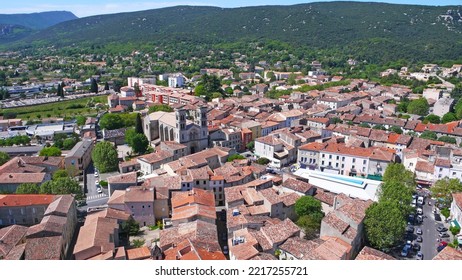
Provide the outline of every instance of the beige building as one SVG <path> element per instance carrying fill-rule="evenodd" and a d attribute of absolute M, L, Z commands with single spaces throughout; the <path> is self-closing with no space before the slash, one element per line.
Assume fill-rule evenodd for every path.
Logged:
<path fill-rule="evenodd" d="M 91 161 L 91 153 L 93 149 L 94 145 L 93 141 L 89 139 L 84 139 L 76 144 L 69 153 L 65 156 L 65 166 L 67 170 L 74 170 L 77 172 L 81 172 L 87 168 Z"/>

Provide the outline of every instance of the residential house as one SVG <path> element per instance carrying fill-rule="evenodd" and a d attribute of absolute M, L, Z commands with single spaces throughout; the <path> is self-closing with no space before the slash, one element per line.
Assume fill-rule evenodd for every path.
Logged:
<path fill-rule="evenodd" d="M 155 200 L 155 192 L 154 188 L 139 187 L 133 186 L 123 190 L 115 190 L 112 194 L 108 202 L 108 207 L 122 211 L 128 214 L 136 221 L 142 226 L 148 226 L 156 224 L 156 219 L 164 218 L 168 216 L 168 211 L 165 211 L 164 215 L 156 218 L 154 211 L 156 201 Z"/>
<path fill-rule="evenodd" d="M 7 194 L 9 195 L 0 195 L 0 227 L 5 226 L 18 224 L 20 225 L 29 226 L 40 223 L 45 214 L 45 212 L 49 204 L 53 202 L 55 196 L 53 195 L 23 194 L 25 195 Z"/>
<path fill-rule="evenodd" d="M 26 240 L 25 236 L 28 229 L 27 227 L 18 225 L 11 225 L 11 226 L 0 228 L 0 260 L 20 260 L 24 259 L 24 255 L 25 245 Z"/>
<path fill-rule="evenodd" d="M 94 146 L 94 142 L 89 139 L 84 139 L 76 144 L 71 150 L 65 157 L 64 162 L 65 160 L 65 168 L 68 170 L 73 170 L 73 172 L 78 172 L 80 173 L 88 167 L 91 161 L 91 154 Z"/>
<path fill-rule="evenodd" d="M 172 224 L 176 226 L 182 223 L 186 223 L 199 220 L 214 224 L 216 219 L 216 214 L 214 196 L 213 192 L 197 188 L 193 188 L 192 190 L 184 192 L 174 192 L 171 199 L 172 209 Z"/>
<path fill-rule="evenodd" d="M 110 196 L 116 190 L 124 190 L 132 186 L 136 186 L 137 184 L 137 176 L 136 172 L 129 172 L 131 173 L 127 173 L 113 176 L 107 178 L 109 192 Z"/>

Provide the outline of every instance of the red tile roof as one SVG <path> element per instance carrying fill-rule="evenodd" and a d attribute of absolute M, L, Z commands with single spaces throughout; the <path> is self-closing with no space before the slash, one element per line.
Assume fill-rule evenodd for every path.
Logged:
<path fill-rule="evenodd" d="M 55 199 L 55 195 L 30 194 L 10 194 L 8 195 L 0 195 L 0 207 L 26 206 L 33 205 L 49 205 Z"/>

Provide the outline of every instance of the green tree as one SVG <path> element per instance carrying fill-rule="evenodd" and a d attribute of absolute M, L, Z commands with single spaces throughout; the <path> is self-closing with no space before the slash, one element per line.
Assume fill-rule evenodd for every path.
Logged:
<path fill-rule="evenodd" d="M 297 219 L 296 223 L 303 231 L 305 235 L 305 238 L 309 240 L 312 239 L 316 238 L 321 226 L 321 222 L 323 217 L 323 215 L 315 214 L 312 214 L 308 215 L 304 215 L 302 216 Z"/>
<path fill-rule="evenodd" d="M 429 106 L 429 105 L 426 99 L 424 98 L 420 98 L 410 102 L 407 108 L 407 113 L 419 115 L 424 116 L 428 114 Z"/>
<path fill-rule="evenodd" d="M 98 93 L 98 85 L 96 79 L 93 78 L 91 79 L 90 92 L 94 93 Z"/>
<path fill-rule="evenodd" d="M 251 151 L 255 150 L 254 149 L 255 143 L 256 142 L 252 141 L 250 142 L 246 145 L 246 148 Z"/>
<path fill-rule="evenodd" d="M 92 159 L 95 165 L 100 172 L 103 173 L 115 171 L 118 169 L 118 155 L 117 151 L 111 143 L 106 141 L 101 142 L 97 143 L 92 152 Z"/>
<path fill-rule="evenodd" d="M 60 169 L 56 171 L 53 174 L 53 180 L 56 180 L 60 178 L 65 178 L 69 177 L 69 175 L 67 171 L 68 170 L 62 169 Z"/>
<path fill-rule="evenodd" d="M 62 97 L 63 94 L 62 93 L 63 91 L 60 83 L 58 83 L 57 94 L 58 96 Z"/>
<path fill-rule="evenodd" d="M 136 133 L 136 134 L 132 139 L 130 144 L 129 142 L 129 145 L 132 149 L 134 153 L 139 154 L 145 154 L 149 146 L 149 142 L 147 138 L 144 134 L 140 133 Z"/>
<path fill-rule="evenodd" d="M 0 152 L 0 166 L 4 164 L 10 160 L 10 158 L 8 154 L 4 152 Z"/>
<path fill-rule="evenodd" d="M 438 138 L 438 141 L 440 141 L 452 144 L 456 144 L 456 139 L 455 137 L 445 136 L 440 136 L 442 137 Z"/>
<path fill-rule="evenodd" d="M 441 179 L 435 182 L 435 183 L 430 189 L 431 192 L 433 197 L 438 198 L 443 205 L 447 208 L 449 207 L 452 201 L 452 194 L 458 192 L 462 192 L 462 183 L 457 178 L 453 178 L 451 179 L 447 177 L 445 177 Z"/>
<path fill-rule="evenodd" d="M 390 131 L 398 134 L 402 134 L 403 132 L 403 131 L 400 127 L 396 126 L 392 126 L 390 129 Z"/>
<path fill-rule="evenodd" d="M 132 242 L 132 246 L 135 248 L 141 248 L 143 245 L 144 247 L 145 241 L 144 239 L 134 239 Z"/>
<path fill-rule="evenodd" d="M 162 104 L 158 105 L 150 106 L 148 110 L 150 114 L 151 113 L 159 111 L 168 112 L 173 112 L 173 109 L 169 106 L 165 104 Z"/>
<path fill-rule="evenodd" d="M 311 196 L 302 196 L 296 201 L 295 206 L 295 212 L 299 217 L 312 214 L 315 213 L 322 213 L 322 209 L 321 202 L 317 200 Z"/>
<path fill-rule="evenodd" d="M 136 114 L 135 131 L 136 133 L 143 134 L 143 125 L 140 113 L 138 113 Z"/>
<path fill-rule="evenodd" d="M 105 82 L 104 90 L 107 91 L 109 90 L 109 86 L 108 82 Z"/>
<path fill-rule="evenodd" d="M 57 147 L 46 147 L 41 150 L 39 155 L 42 156 L 61 156 L 61 150 Z"/>
<path fill-rule="evenodd" d="M 437 140 L 437 134 L 435 132 L 426 130 L 427 131 L 422 132 L 420 136 L 420 138 L 432 140 Z"/>
<path fill-rule="evenodd" d="M 139 223 L 134 220 L 134 219 L 130 217 L 129 219 L 121 224 L 121 228 L 122 232 L 130 236 L 134 236 L 138 235 L 140 228 Z"/>
<path fill-rule="evenodd" d="M 381 190 L 379 198 L 380 202 L 389 201 L 395 202 L 400 210 L 405 217 L 410 214 L 413 209 L 410 205 L 412 201 L 412 196 L 415 188 L 411 186 L 407 186 L 403 183 L 399 181 L 391 180 L 393 181 L 386 182 L 381 186 Z"/>
<path fill-rule="evenodd" d="M 457 119 L 456 115 L 454 113 L 450 112 L 449 112 L 445 114 L 444 114 L 442 118 L 441 117 L 441 122 L 444 124 L 449 122 L 456 121 Z"/>
<path fill-rule="evenodd" d="M 269 159 L 262 157 L 256 160 L 256 162 L 257 164 L 264 165 L 268 164 L 270 161 Z"/>
<path fill-rule="evenodd" d="M 77 182 L 69 177 L 65 177 L 67 178 L 58 178 L 55 180 L 53 180 L 52 189 L 52 194 L 72 194 L 76 195 L 76 200 L 80 200 L 84 198 L 82 190 L 78 182 Z"/>
<path fill-rule="evenodd" d="M 231 162 L 237 159 L 239 160 L 244 159 L 245 159 L 245 157 L 239 154 L 234 154 L 230 156 L 229 156 L 227 160 L 227 162 Z"/>
<path fill-rule="evenodd" d="M 124 118 L 123 120 L 121 114 L 113 114 L 109 113 L 103 115 L 100 120 L 99 125 L 102 129 L 112 130 L 114 129 L 123 128 L 125 125 Z"/>
<path fill-rule="evenodd" d="M 137 133 L 136 133 L 134 128 L 130 128 L 126 130 L 125 135 L 125 143 L 126 143 L 130 146 L 132 145 L 133 139 Z"/>
<path fill-rule="evenodd" d="M 16 194 L 39 194 L 40 189 L 38 185 L 37 184 L 29 183 L 21 183 L 16 190 Z"/>
<path fill-rule="evenodd" d="M 63 141 L 63 149 L 66 150 L 70 150 L 77 144 L 77 140 L 73 138 L 68 138 Z"/>
<path fill-rule="evenodd" d="M 439 124 L 441 121 L 440 117 L 436 115 L 432 114 L 428 115 L 428 116 L 424 118 L 424 121 L 431 122 L 429 123 L 435 124 Z"/>
<path fill-rule="evenodd" d="M 366 237 L 370 244 L 375 248 L 379 250 L 389 249 L 395 246 L 401 241 L 405 232 L 406 222 L 402 212 L 395 201 L 385 201 L 384 202 L 374 203 L 366 210 L 366 214 L 364 222 Z"/>
<path fill-rule="evenodd" d="M 387 167 L 382 178 L 383 182 L 385 183 L 398 182 L 402 183 L 407 187 L 414 189 L 416 185 L 414 173 L 406 169 L 403 164 L 399 163 L 392 163 L 387 166 Z"/>
<path fill-rule="evenodd" d="M 82 115 L 76 117 L 76 122 L 78 126 L 82 126 L 85 125 L 86 121 L 87 118 L 84 116 L 80 116 Z"/>
<path fill-rule="evenodd" d="M 52 194 L 53 192 L 53 181 L 46 181 L 40 185 L 40 188 L 39 193 L 42 194 Z"/>

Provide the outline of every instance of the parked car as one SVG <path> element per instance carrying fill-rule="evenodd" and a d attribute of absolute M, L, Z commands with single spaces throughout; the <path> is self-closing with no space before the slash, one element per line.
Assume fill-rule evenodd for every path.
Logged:
<path fill-rule="evenodd" d="M 422 243 L 423 241 L 423 240 L 422 236 L 418 236 L 416 240 L 416 242 Z"/>
<path fill-rule="evenodd" d="M 416 256 L 417 260 L 423 260 L 423 253 L 419 251 Z"/>
<path fill-rule="evenodd" d="M 445 238 L 449 237 L 449 234 L 445 232 L 440 232 L 439 235 L 440 238 Z"/>
<path fill-rule="evenodd" d="M 417 228 L 416 233 L 416 234 L 421 235 L 422 235 L 422 229 L 421 228 Z"/>
<path fill-rule="evenodd" d="M 403 257 L 407 257 L 409 253 L 410 247 L 408 244 L 404 246 L 401 252 L 401 256 Z"/>
<path fill-rule="evenodd" d="M 422 208 L 417 208 L 416 211 L 418 215 L 422 215 L 423 213 L 423 212 Z"/>
<path fill-rule="evenodd" d="M 406 229 L 406 232 L 410 233 L 414 233 L 414 227 L 412 225 L 408 225 Z"/>
<path fill-rule="evenodd" d="M 414 245 L 413 243 L 413 250 L 418 251 L 422 248 L 421 247 L 419 244 L 415 243 Z"/>
<path fill-rule="evenodd" d="M 437 229 L 438 232 L 444 232 L 448 230 L 446 227 L 442 226 L 438 226 Z"/>
<path fill-rule="evenodd" d="M 103 192 L 101 187 L 97 187 L 97 189 L 96 189 L 98 193 L 102 193 Z"/>
<path fill-rule="evenodd" d="M 437 252 L 439 252 L 445 248 L 447 246 L 438 246 L 437 248 Z"/>
<path fill-rule="evenodd" d="M 223 252 L 226 256 L 229 252 L 228 247 L 226 244 L 223 248 Z"/>
<path fill-rule="evenodd" d="M 439 244 L 439 246 L 443 246 L 444 247 L 448 245 L 448 242 L 444 241 L 441 241 Z"/>

